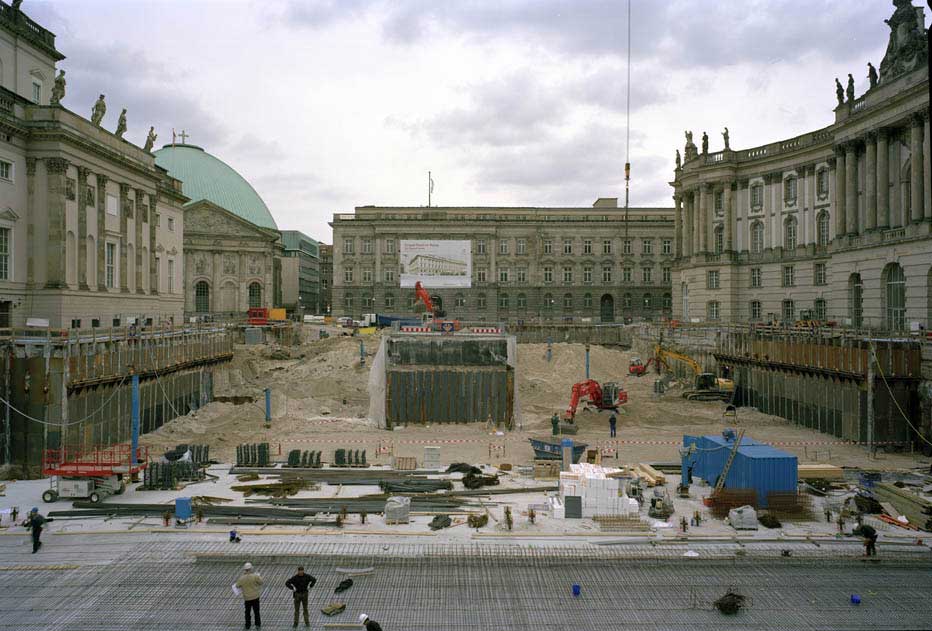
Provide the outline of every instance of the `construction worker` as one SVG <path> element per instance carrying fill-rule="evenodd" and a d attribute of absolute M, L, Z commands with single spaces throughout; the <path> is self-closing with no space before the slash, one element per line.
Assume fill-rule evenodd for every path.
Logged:
<path fill-rule="evenodd" d="M 610 437 L 616 437 L 616 428 L 617 420 L 614 413 L 609 416 L 610 433 Z"/>
<path fill-rule="evenodd" d="M 382 627 L 376 622 L 370 619 L 367 614 L 360 614 L 359 619 L 360 624 L 362 624 L 367 631 L 382 631 Z"/>
<path fill-rule="evenodd" d="M 299 610 L 303 605 L 303 614 L 305 626 L 309 627 L 308 601 L 309 589 L 316 584 L 316 578 L 306 573 L 303 566 L 298 566 L 296 574 L 287 580 L 285 586 L 293 592 L 294 611 L 293 624 L 293 628 L 298 628 Z"/>
<path fill-rule="evenodd" d="M 242 574 L 235 583 L 235 587 L 240 590 L 244 601 L 245 615 L 245 629 L 250 629 L 251 625 L 251 612 L 254 612 L 255 621 L 257 629 L 261 629 L 260 602 L 262 579 L 259 573 L 255 572 L 251 563 L 248 562 L 244 564 Z"/>
<path fill-rule="evenodd" d="M 552 432 L 552 436 L 558 436 L 560 433 L 560 418 L 556 412 L 551 416 Z"/>
<path fill-rule="evenodd" d="M 865 556 L 876 556 L 876 543 L 878 536 L 875 529 L 871 526 L 866 524 L 862 524 L 851 533 L 863 537 L 863 544 L 865 547 Z"/>
<path fill-rule="evenodd" d="M 32 544 L 33 546 L 32 553 L 36 553 L 42 545 L 40 538 L 44 524 L 48 522 L 54 521 L 54 519 L 45 517 L 40 514 L 38 507 L 33 507 L 23 525 L 27 528 L 31 530 Z"/>

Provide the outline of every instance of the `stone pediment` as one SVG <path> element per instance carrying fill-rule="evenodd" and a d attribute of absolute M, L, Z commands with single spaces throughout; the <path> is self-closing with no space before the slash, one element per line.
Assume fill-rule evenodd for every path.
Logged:
<path fill-rule="evenodd" d="M 8 207 L 0 212 L 0 220 L 11 222 L 16 222 L 20 217 L 12 208 Z"/>
<path fill-rule="evenodd" d="M 205 200 L 201 200 L 185 208 L 184 215 L 184 226 L 185 234 L 205 234 L 214 237 L 244 239 L 261 239 L 265 241 L 272 240 L 274 231 L 259 227 L 224 209 Z M 277 232 L 273 237 L 277 239 Z"/>

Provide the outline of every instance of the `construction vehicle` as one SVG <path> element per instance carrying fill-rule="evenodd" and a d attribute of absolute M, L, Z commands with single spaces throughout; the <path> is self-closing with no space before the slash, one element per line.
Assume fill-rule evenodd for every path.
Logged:
<path fill-rule="evenodd" d="M 145 469 L 148 463 L 148 447 L 138 447 L 134 459 L 131 446 L 127 444 L 119 444 L 107 447 L 98 447 L 84 451 L 66 448 L 44 450 L 42 461 L 42 473 L 50 478 L 50 488 L 41 494 L 43 501 L 47 503 L 55 502 L 60 498 L 77 498 L 86 499 L 95 504 L 109 496 L 122 494 L 126 487 L 124 479 L 137 474 Z"/>
<path fill-rule="evenodd" d="M 250 308 L 247 312 L 247 322 L 249 325 L 260 326 L 268 325 L 269 321 L 269 308 L 259 307 L 261 308 Z"/>
<path fill-rule="evenodd" d="M 692 369 L 695 375 L 695 381 L 694 388 L 683 392 L 682 396 L 688 400 L 710 401 L 717 400 L 727 401 L 732 398 L 734 391 L 734 382 L 730 379 L 717 377 L 714 373 L 703 372 L 700 364 L 687 355 L 669 351 L 659 345 L 655 346 L 655 356 L 645 365 L 645 369 L 654 362 L 659 374 L 661 365 L 670 370 L 668 360 L 675 360 L 683 362 Z"/>
<path fill-rule="evenodd" d="M 423 286 L 420 281 L 416 281 L 415 288 L 416 302 L 420 301 L 426 310 L 423 316 L 423 321 L 429 324 L 433 330 L 451 333 L 461 329 L 461 324 L 455 320 L 444 320 L 446 314 L 442 307 L 442 298 L 437 295 L 431 296 Z"/>
<path fill-rule="evenodd" d="M 646 364 L 638 357 L 633 357 L 629 363 L 629 375 L 631 375 L 639 377 L 645 374 L 652 360 L 649 360 Z"/>
<path fill-rule="evenodd" d="M 672 500 L 668 493 L 665 489 L 655 488 L 650 499 L 650 505 L 648 511 L 648 515 L 653 518 L 666 521 L 674 512 L 674 508 Z"/>
<path fill-rule="evenodd" d="M 579 403 L 585 399 L 586 408 L 592 407 L 598 410 L 609 410 L 618 411 L 618 406 L 628 402 L 628 394 L 620 385 L 613 382 L 608 382 L 603 385 L 594 380 L 589 380 L 577 383 L 573 386 L 570 404 L 564 416 L 566 420 L 570 421 L 574 419 Z"/>

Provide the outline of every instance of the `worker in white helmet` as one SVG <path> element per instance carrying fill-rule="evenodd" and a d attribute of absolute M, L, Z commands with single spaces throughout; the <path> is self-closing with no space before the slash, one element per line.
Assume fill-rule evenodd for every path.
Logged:
<path fill-rule="evenodd" d="M 365 627 L 366 631 L 382 631 L 382 627 L 376 622 L 370 619 L 368 615 L 363 613 L 359 617 L 359 622 Z"/>
<path fill-rule="evenodd" d="M 248 562 L 243 565 L 243 572 L 234 584 L 237 589 L 240 590 L 244 601 L 245 613 L 245 629 L 251 629 L 251 612 L 254 612 L 256 628 L 261 630 L 260 601 L 262 579 L 258 572 L 255 572 L 252 564 Z"/>

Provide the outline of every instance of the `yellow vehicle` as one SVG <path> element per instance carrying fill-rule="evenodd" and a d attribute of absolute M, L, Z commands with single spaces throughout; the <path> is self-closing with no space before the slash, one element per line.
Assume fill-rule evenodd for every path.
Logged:
<path fill-rule="evenodd" d="M 676 360 L 684 363 L 692 369 L 695 375 L 695 382 L 694 389 L 683 392 L 682 396 L 688 400 L 698 400 L 702 401 L 715 400 L 727 401 L 732 398 L 735 386 L 733 380 L 719 377 L 712 373 L 704 372 L 698 362 L 686 355 L 667 350 L 658 345 L 655 348 L 654 357 L 647 363 L 656 362 L 657 366 L 663 365 L 670 371 L 668 360 Z"/>

